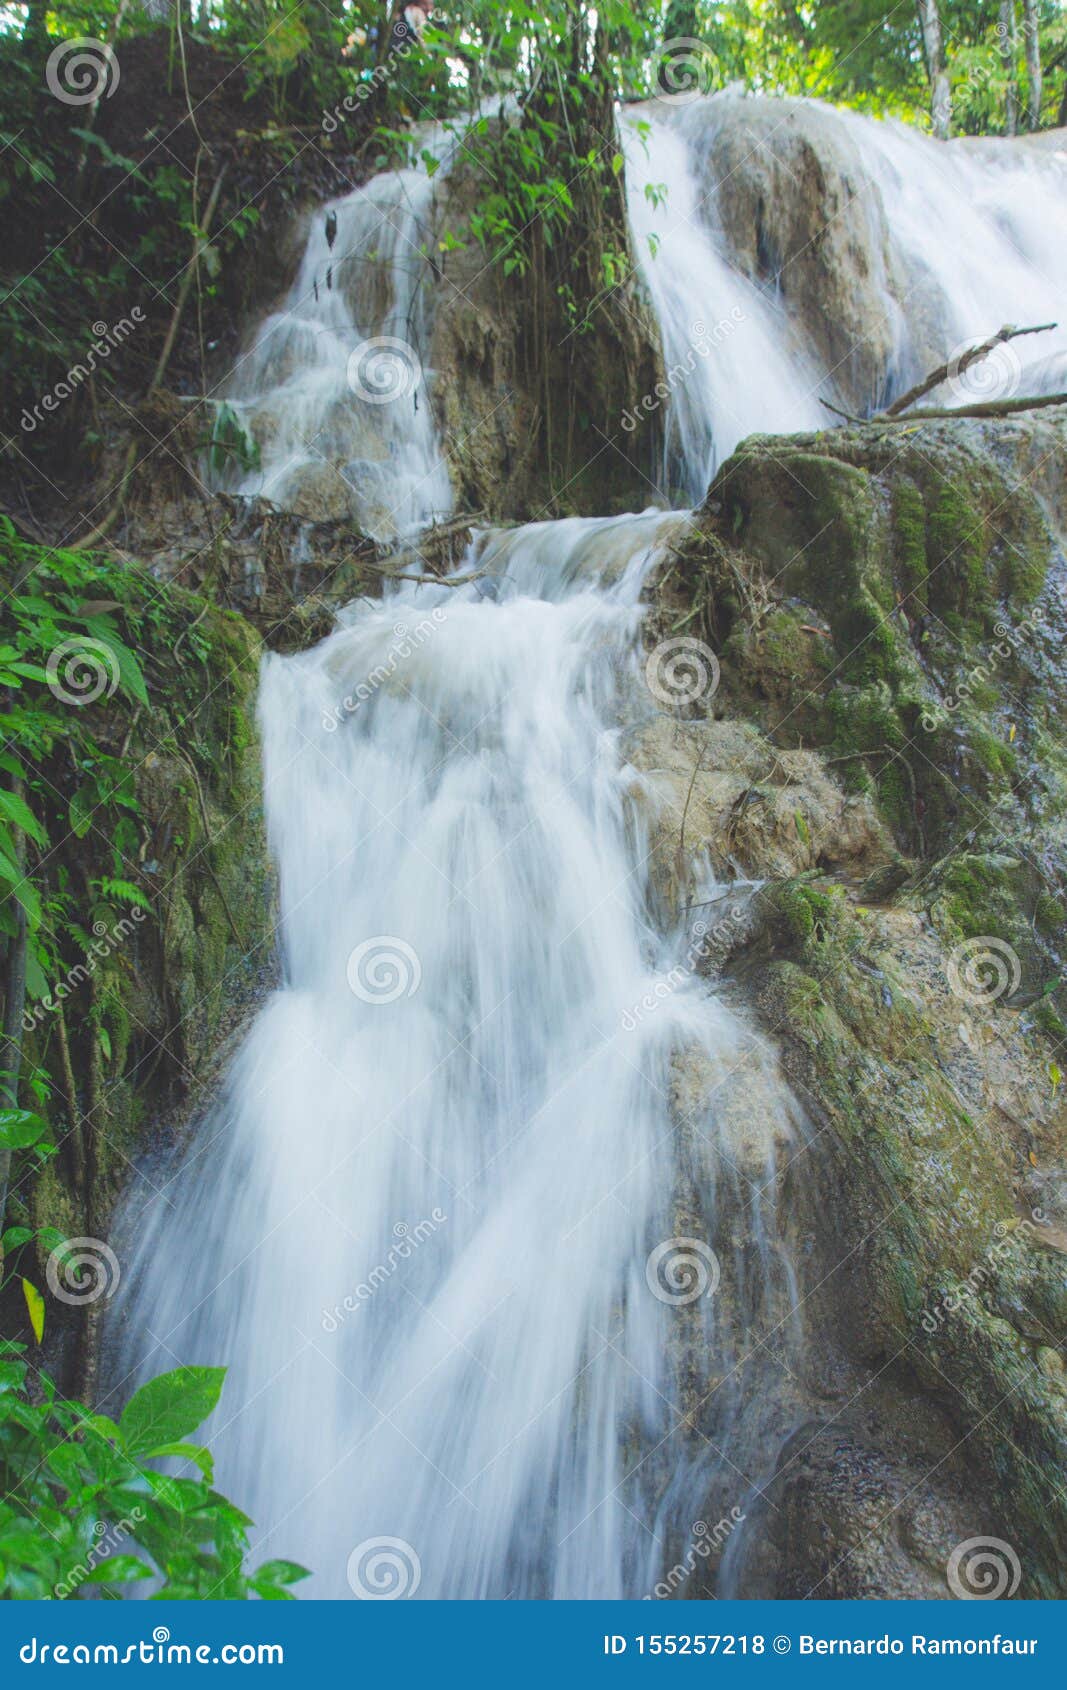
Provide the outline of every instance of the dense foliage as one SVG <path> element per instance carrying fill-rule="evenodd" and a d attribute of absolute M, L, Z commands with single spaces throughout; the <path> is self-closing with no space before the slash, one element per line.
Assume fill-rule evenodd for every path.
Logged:
<path fill-rule="evenodd" d="M 249 1518 L 214 1489 L 210 1450 L 189 1439 L 218 1403 L 226 1370 L 218 1368 L 184 1368 L 153 1379 L 134 1393 L 117 1421 L 61 1397 L 48 1377 L 39 1375 L 31 1397 L 22 1346 L 0 1341 L 0 1592 L 13 1599 L 68 1599 L 80 1593 L 115 1597 L 132 1582 L 154 1580 L 158 1597 L 169 1599 L 292 1599 L 291 1585 L 308 1575 L 295 1563 L 272 1559 L 252 1571 L 245 1567 Z M 197 1476 L 173 1477 L 150 1463 L 181 1462 Z"/>

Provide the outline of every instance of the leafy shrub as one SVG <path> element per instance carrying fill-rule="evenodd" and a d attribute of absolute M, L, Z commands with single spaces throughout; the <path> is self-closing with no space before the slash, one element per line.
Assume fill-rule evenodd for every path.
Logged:
<path fill-rule="evenodd" d="M 82 1592 L 115 1599 L 134 1581 L 156 1580 L 156 1597 L 171 1599 L 293 1599 L 290 1587 L 308 1574 L 296 1563 L 272 1559 L 250 1572 L 245 1566 L 249 1518 L 214 1489 L 211 1451 L 188 1440 L 217 1405 L 225 1376 L 224 1368 L 186 1367 L 156 1377 L 134 1393 L 117 1422 L 58 1395 L 52 1380 L 39 1375 L 41 1402 L 30 1400 L 22 1345 L 0 1340 L 0 1594 L 9 1599 L 68 1599 Z M 173 1477 L 148 1463 L 182 1459 L 198 1477 Z"/>

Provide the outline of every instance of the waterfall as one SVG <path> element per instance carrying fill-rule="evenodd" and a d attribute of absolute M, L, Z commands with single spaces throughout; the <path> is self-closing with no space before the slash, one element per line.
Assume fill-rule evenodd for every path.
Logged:
<path fill-rule="evenodd" d="M 618 754 L 620 732 L 656 708 L 637 655 L 642 581 L 687 519 L 653 512 L 630 518 L 545 523 L 479 539 L 458 574 L 479 574 L 467 586 L 402 590 L 346 611 L 335 634 L 309 654 L 266 660 L 262 691 L 266 804 L 281 883 L 284 983 L 261 1014 L 216 1111 L 141 1226 L 127 1364 L 140 1373 L 189 1360 L 229 1362 L 225 1418 L 212 1434 L 221 1483 L 253 1514 L 263 1552 L 298 1554 L 317 1574 L 311 1594 L 348 1597 L 368 1576 L 349 1557 L 400 1556 L 424 1597 L 640 1597 L 657 1583 L 671 1536 L 685 1537 L 714 1487 L 740 1514 L 749 1481 L 741 1437 L 726 1437 L 755 1391 L 750 1437 L 769 1401 L 746 1372 L 705 1405 L 692 1387 L 694 1356 L 744 1354 L 736 1317 L 754 1270 L 768 1330 L 789 1315 L 791 1281 L 777 1256 L 774 1157 L 800 1130 L 760 1041 L 679 962 L 692 933 L 656 931 L 645 902 L 646 831 L 627 797 L 634 780 Z"/>
<path fill-rule="evenodd" d="M 742 275 L 710 222 L 707 190 L 703 191 L 685 137 L 653 107 L 646 111 L 647 134 L 641 137 L 631 123 L 627 125 L 627 179 L 629 212 L 639 266 L 661 331 L 664 363 L 671 392 L 662 479 L 667 488 L 677 482 L 683 499 L 694 505 L 702 499 L 716 468 L 743 437 L 756 432 L 799 432 L 824 426 L 827 414 L 818 403 L 820 376 L 777 298 Z"/>
<path fill-rule="evenodd" d="M 662 484 L 692 503 L 701 499 L 717 467 L 748 434 L 804 432 L 837 424 L 824 399 L 848 409 L 848 358 L 826 358 L 817 321 L 831 306 L 824 298 L 806 298 L 797 285 L 799 264 L 814 252 L 822 231 L 817 227 L 792 255 L 766 254 L 766 275 L 753 274 L 739 241 L 722 204 L 725 191 L 778 158 L 791 200 L 801 205 L 812 186 L 797 179 L 789 146 L 797 132 L 822 166 L 838 166 L 848 202 L 827 218 L 849 214 L 855 249 L 842 251 L 843 283 L 862 305 L 855 341 L 877 343 L 882 359 L 874 387 L 852 398 L 852 408 L 873 408 L 1003 325 L 1058 325 L 1039 337 L 1014 341 L 931 396 L 931 403 L 957 407 L 971 400 L 1064 390 L 1067 385 L 1067 323 L 1062 276 L 1067 247 L 1067 154 L 1044 138 L 1010 143 L 994 140 L 941 143 L 904 126 L 803 100 L 759 100 L 724 94 L 708 99 L 670 98 L 627 109 L 624 120 L 629 208 L 637 261 L 660 325 L 670 398 Z M 752 139 L 731 152 L 725 147 L 738 125 L 752 121 Z"/>
<path fill-rule="evenodd" d="M 427 345 L 432 302 L 431 266 L 435 197 L 457 143 L 439 131 L 422 134 L 423 149 L 439 162 L 438 172 L 409 168 L 383 172 L 358 189 L 320 209 L 310 218 L 302 264 L 281 308 L 267 317 L 236 365 L 222 395 L 257 450 L 255 468 L 232 456 L 215 480 L 222 488 L 248 497 L 259 496 L 308 516 L 351 516 L 369 536 L 386 541 L 412 531 L 453 508 L 449 477 L 433 422 L 426 372 L 416 349 Z"/>
<path fill-rule="evenodd" d="M 138 1242 L 122 1284 L 113 1390 L 183 1361 L 228 1365 L 224 1405 L 209 1433 L 221 1487 L 254 1517 L 256 1551 L 306 1562 L 316 1597 L 584 1598 L 659 1595 L 666 1568 L 701 1566 L 708 1519 L 723 1529 L 699 1590 L 741 1590 L 745 1520 L 800 1413 L 792 1365 L 802 1339 L 789 1221 L 776 1202 L 782 1164 L 802 1147 L 806 1122 L 758 1031 L 700 976 L 703 929 L 694 908 L 665 915 L 647 884 L 654 785 L 628 764 L 627 735 L 659 713 L 677 716 L 662 646 L 642 661 L 643 587 L 691 519 L 655 510 L 479 533 L 449 583 L 389 585 L 381 601 L 351 604 L 315 650 L 264 661 L 261 696 L 266 815 L 280 880 L 282 976 L 187 1152 L 125 1226 Z M 433 183 L 421 172 L 384 174 L 311 219 L 305 254 L 285 308 L 262 325 L 228 392 L 259 444 L 261 464 L 229 484 L 320 515 L 341 508 L 379 536 L 405 532 L 450 506 L 449 486 L 423 371 L 429 309 L 419 248 L 432 221 Z M 720 213 L 721 183 L 704 169 L 729 103 L 658 104 L 626 139 L 633 231 L 665 344 L 669 397 L 664 485 L 698 501 L 715 466 L 746 432 L 819 428 L 836 382 L 788 285 L 744 273 Z M 1063 209 L 1049 206 L 1059 159 L 952 149 L 844 113 L 826 116 L 864 156 L 896 243 L 869 271 L 891 329 L 885 382 L 903 381 L 918 352 L 917 297 L 961 338 L 1022 318 L 1052 319 L 1050 255 L 1063 249 Z M 710 878 L 693 905 L 723 896 Z M 366 341 L 388 362 L 364 368 Z"/>

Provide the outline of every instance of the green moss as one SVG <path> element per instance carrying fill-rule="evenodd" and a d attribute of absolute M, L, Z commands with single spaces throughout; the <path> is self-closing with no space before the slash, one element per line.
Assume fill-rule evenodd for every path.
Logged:
<path fill-rule="evenodd" d="M 936 610 L 971 612 L 972 608 L 985 602 L 989 596 L 985 568 L 989 549 L 985 519 L 980 508 L 952 481 L 942 481 L 927 511 L 926 546 L 930 606 Z"/>
<path fill-rule="evenodd" d="M 893 484 L 891 504 L 893 552 L 896 575 L 913 611 L 924 607 L 928 604 L 927 586 L 928 574 L 925 506 L 921 490 L 910 477 L 902 476 Z"/>

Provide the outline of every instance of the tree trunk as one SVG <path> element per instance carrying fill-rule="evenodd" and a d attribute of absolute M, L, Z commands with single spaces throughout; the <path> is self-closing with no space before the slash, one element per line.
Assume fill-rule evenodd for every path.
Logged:
<path fill-rule="evenodd" d="M 1000 56 L 1007 79 L 1007 87 L 1005 101 L 1005 135 L 1013 137 L 1018 133 L 1018 94 L 1016 77 L 1015 0 L 1001 0 L 997 30 Z"/>
<path fill-rule="evenodd" d="M 25 1007 L 28 931 L 25 909 L 19 901 L 12 898 L 14 930 L 8 945 L 3 1019 L 0 1039 L 0 1105 L 14 1108 L 18 1106 L 19 1082 L 22 1052 L 22 1023 Z M 10 1171 L 11 1152 L 0 1149 L 0 1234 L 2 1234 Z M 11 832 L 15 864 L 21 871 L 25 866 L 25 845 L 22 831 L 13 826 Z M 12 790 L 16 796 L 22 797 L 22 782 L 15 779 Z"/>
<path fill-rule="evenodd" d="M 951 95 L 945 59 L 939 10 L 937 0 L 917 0 L 927 71 L 931 92 L 931 117 L 934 136 L 945 141 L 949 138 L 951 125 Z"/>
<path fill-rule="evenodd" d="M 1023 25 L 1028 87 L 1028 108 L 1029 128 L 1033 131 L 1040 129 L 1042 96 L 1042 70 L 1037 0 L 1023 0 Z"/>

